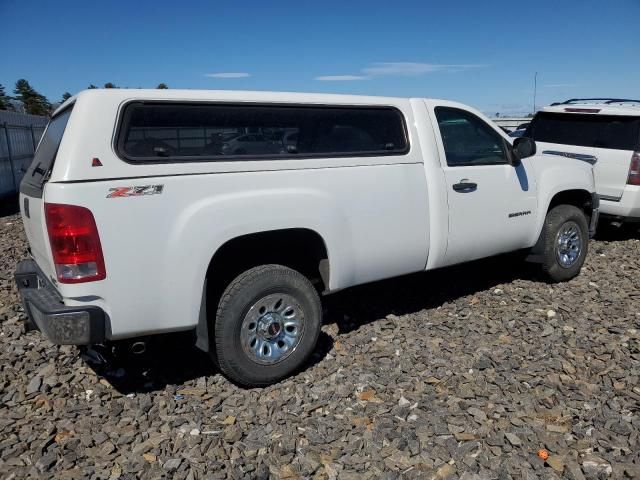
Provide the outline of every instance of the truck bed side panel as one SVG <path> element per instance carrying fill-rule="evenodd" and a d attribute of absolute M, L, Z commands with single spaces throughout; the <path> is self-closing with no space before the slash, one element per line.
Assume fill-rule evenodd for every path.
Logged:
<path fill-rule="evenodd" d="M 429 206 L 425 193 L 427 187 L 422 163 L 398 164 L 298 170 L 189 175 L 72 183 L 48 183 L 47 201 L 91 206 L 100 234 L 107 271 L 107 280 L 75 285 L 60 285 L 60 290 L 68 305 L 86 302 L 102 306 L 110 317 L 112 338 L 132 336 L 137 334 L 192 328 L 197 322 L 203 285 L 209 261 L 220 246 L 238 236 L 261 231 L 291 228 L 306 228 L 316 231 L 324 240 L 328 250 L 331 275 L 329 289 L 334 290 L 424 269 L 428 251 L 427 230 Z M 135 197 L 107 198 L 111 188 L 162 185 L 162 193 Z"/>

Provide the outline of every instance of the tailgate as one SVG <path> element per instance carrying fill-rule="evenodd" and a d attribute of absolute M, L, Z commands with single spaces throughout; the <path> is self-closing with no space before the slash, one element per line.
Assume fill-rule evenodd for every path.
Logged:
<path fill-rule="evenodd" d="M 20 198 L 21 211 L 26 235 L 30 246 L 32 256 L 45 275 L 49 278 L 55 278 L 55 272 L 52 260 L 49 252 L 48 241 L 44 216 L 44 203 L 43 198 L 34 197 L 21 193 Z"/>
<path fill-rule="evenodd" d="M 39 143 L 32 162 L 22 180 L 20 187 L 20 206 L 25 230 L 33 257 L 46 276 L 55 278 L 55 271 L 50 253 L 46 223 L 44 215 L 45 186 L 53 167 L 59 146 L 72 111 L 72 106 L 51 119 Z"/>

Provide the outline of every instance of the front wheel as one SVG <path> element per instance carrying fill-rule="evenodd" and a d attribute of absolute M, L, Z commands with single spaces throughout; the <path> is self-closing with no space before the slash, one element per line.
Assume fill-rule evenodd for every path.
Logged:
<path fill-rule="evenodd" d="M 280 265 L 264 265 L 245 271 L 233 280 L 222 295 L 215 320 L 215 353 L 217 362 L 224 374 L 237 383 L 249 387 L 264 386 L 277 382 L 299 369 L 314 350 L 321 329 L 322 312 L 318 293 L 309 280 L 297 271 Z"/>
<path fill-rule="evenodd" d="M 573 205 L 558 205 L 548 212 L 542 232 L 545 247 L 544 251 L 542 268 L 552 282 L 567 281 L 579 274 L 587 255 L 589 236 L 587 219 L 583 211 Z"/>

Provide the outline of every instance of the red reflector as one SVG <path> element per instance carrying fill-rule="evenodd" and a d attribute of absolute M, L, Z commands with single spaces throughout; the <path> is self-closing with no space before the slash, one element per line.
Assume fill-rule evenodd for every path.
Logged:
<path fill-rule="evenodd" d="M 627 183 L 630 185 L 640 185 L 640 152 L 634 152 L 631 160 Z"/>
<path fill-rule="evenodd" d="M 92 167 L 99 167 L 103 166 L 103 165 L 99 159 L 100 158 L 93 158 L 92 161 Z"/>
<path fill-rule="evenodd" d="M 576 113 L 596 113 L 600 112 L 600 109 L 582 108 L 564 108 L 565 112 Z"/>
<path fill-rule="evenodd" d="M 45 203 L 45 214 L 48 233 L 58 280 L 62 283 L 78 283 L 106 279 L 106 273 L 101 245 L 97 228 L 91 211 L 83 207 L 71 205 Z"/>

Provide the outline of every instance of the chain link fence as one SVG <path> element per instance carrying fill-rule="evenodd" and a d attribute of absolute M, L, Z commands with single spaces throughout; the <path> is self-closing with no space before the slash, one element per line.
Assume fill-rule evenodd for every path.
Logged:
<path fill-rule="evenodd" d="M 33 158 L 36 147 L 48 121 L 47 117 L 38 116 L 6 111 L 0 111 L 0 199 L 18 193 L 20 183 Z"/>

